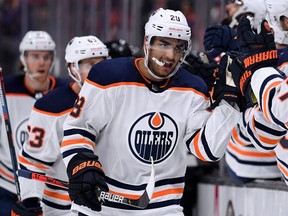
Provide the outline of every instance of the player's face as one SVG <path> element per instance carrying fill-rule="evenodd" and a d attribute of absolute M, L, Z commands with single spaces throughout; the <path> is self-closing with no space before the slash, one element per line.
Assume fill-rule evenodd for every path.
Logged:
<path fill-rule="evenodd" d="M 288 18 L 285 16 L 281 16 L 280 19 L 280 23 L 281 27 L 283 30 L 284 31 L 288 31 Z"/>
<path fill-rule="evenodd" d="M 102 57 L 93 57 L 95 58 L 84 59 L 86 60 L 81 60 L 79 63 L 79 72 L 81 77 L 82 83 L 83 84 L 86 79 L 91 68 L 96 64 L 104 60 L 104 58 Z"/>
<path fill-rule="evenodd" d="M 27 65 L 27 69 L 30 75 L 33 76 L 34 79 L 41 82 L 46 80 L 47 79 L 48 79 L 50 71 L 50 67 L 52 66 L 53 57 L 53 53 L 49 51 L 27 51 L 25 56 L 25 60 Z"/>
<path fill-rule="evenodd" d="M 165 77 L 169 75 L 174 69 L 179 61 L 185 50 L 185 41 L 177 39 L 162 37 L 157 37 L 153 40 L 153 44 L 149 47 L 149 58 L 148 62 L 150 70 L 156 75 L 160 77 Z M 165 64 L 162 66 L 160 65 L 155 62 L 155 59 Z"/>

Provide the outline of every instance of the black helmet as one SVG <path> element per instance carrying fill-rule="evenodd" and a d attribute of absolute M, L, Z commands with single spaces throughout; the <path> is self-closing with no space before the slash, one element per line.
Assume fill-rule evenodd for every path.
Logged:
<path fill-rule="evenodd" d="M 105 43 L 106 47 L 107 46 L 109 53 L 109 55 L 111 58 L 124 57 L 132 56 L 132 51 L 128 43 L 123 39 L 118 39 L 120 40 L 113 40 Z"/>

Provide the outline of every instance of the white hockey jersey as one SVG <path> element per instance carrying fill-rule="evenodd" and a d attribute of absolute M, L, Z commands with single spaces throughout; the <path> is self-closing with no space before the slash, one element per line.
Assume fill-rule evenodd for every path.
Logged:
<path fill-rule="evenodd" d="M 28 139 L 24 144 L 19 153 L 19 161 L 21 169 L 44 174 L 51 177 L 64 181 L 68 181 L 65 164 L 64 165 L 60 151 L 60 145 L 63 135 L 63 123 L 73 106 L 77 98 L 77 94 L 71 88 L 71 84 L 67 84 L 52 91 L 36 102 L 34 107 L 32 110 L 28 123 Z M 56 215 L 71 215 L 70 209 L 71 207 L 71 203 L 68 192 L 67 190 L 56 186 L 45 184 L 44 189 L 35 180 L 28 180 L 20 177 L 21 197 L 24 199 L 32 197 L 40 197 L 44 203 L 43 210 L 44 215 Z M 30 185 L 36 185 L 33 187 Z"/>
<path fill-rule="evenodd" d="M 36 100 L 42 97 L 46 92 L 35 92 L 28 87 L 24 85 L 24 75 L 15 75 L 17 76 L 5 77 L 4 79 L 6 94 L 7 103 L 8 107 L 13 138 L 16 155 L 17 155 L 19 150 L 27 138 L 27 125 L 28 119 L 34 104 Z M 2 109 L 0 109 L 1 117 L 0 146 L 0 187 L 1 187 L 11 192 L 16 194 L 16 190 L 12 166 L 8 141 L 4 122 Z M 62 79 L 57 78 L 50 76 L 50 86 L 49 91 L 67 82 Z"/>
<path fill-rule="evenodd" d="M 273 150 L 283 135 L 283 132 L 278 132 L 277 127 L 272 125 L 266 126 L 266 122 L 261 111 L 255 107 L 256 108 L 246 110 L 243 114 L 238 125 L 233 130 L 232 136 L 229 142 L 225 159 L 227 164 L 237 176 L 246 178 L 257 179 L 273 179 L 281 177 L 281 173 L 277 166 L 276 154 Z M 278 67 L 283 73 L 288 74 L 287 59 L 288 49 L 279 49 L 278 52 L 279 58 Z M 250 120 L 252 120 L 253 124 L 249 124 Z M 259 142 L 257 139 L 263 140 Z M 268 138 L 267 134 L 270 134 Z"/>
<path fill-rule="evenodd" d="M 285 95 L 288 89 L 283 86 L 288 84 L 284 81 L 283 74 L 278 73 L 281 71 L 271 68 L 262 68 L 254 73 L 251 80 L 251 85 L 254 92 L 259 103 L 259 106 L 250 109 L 247 114 L 246 134 L 257 149 L 262 152 L 260 154 L 268 155 L 275 154 L 277 165 L 282 174 L 284 180 L 288 185 L 288 159 L 287 130 L 285 123 L 287 119 L 285 121 L 285 112 L 287 104 L 285 102 Z M 287 65 L 287 49 L 283 49 L 279 54 L 279 60 L 280 64 L 278 68 L 287 75 L 288 74 Z"/>
<path fill-rule="evenodd" d="M 266 68 L 261 68 L 255 71 L 251 79 L 251 84 L 253 91 L 262 110 L 265 118 L 270 122 L 272 122 L 288 130 L 288 111 L 287 106 L 288 108 L 288 102 L 287 98 L 288 94 L 288 78 L 283 78 L 283 76 L 279 74 L 279 71 L 272 67 L 264 67 Z"/>
<path fill-rule="evenodd" d="M 151 164 L 151 156 L 153 157 L 155 172 L 155 187 L 152 199 L 146 210 L 140 210 L 124 205 L 109 202 L 105 202 L 102 211 L 96 215 L 183 215 L 180 203 L 184 187 L 184 176 L 186 168 L 186 147 L 201 160 L 208 161 L 218 161 L 224 154 L 232 129 L 239 119 L 240 113 L 225 103 L 215 108 L 212 112 L 207 109 L 210 105 L 207 88 L 202 79 L 191 74 L 183 69 L 179 69 L 175 76 L 160 83 L 151 82 L 145 78 L 137 67 L 137 62 L 141 59 L 119 58 L 100 62 L 92 68 L 80 92 L 78 101 L 64 123 L 64 136 L 61 146 L 61 150 L 66 167 L 72 157 L 79 152 L 92 152 L 99 156 L 99 160 L 103 166 L 110 192 L 132 198 L 138 198 L 143 193 L 150 176 Z"/>

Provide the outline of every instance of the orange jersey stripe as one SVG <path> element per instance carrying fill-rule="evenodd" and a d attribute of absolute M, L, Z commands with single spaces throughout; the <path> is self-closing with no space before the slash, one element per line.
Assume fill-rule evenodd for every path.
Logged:
<path fill-rule="evenodd" d="M 65 195 L 54 192 L 49 191 L 45 189 L 44 192 L 45 195 L 55 198 L 60 199 L 60 200 L 71 201 L 69 195 Z"/>
<path fill-rule="evenodd" d="M 14 177 L 15 176 L 11 175 L 0 168 L 0 173 L 1 173 L 5 176 L 9 178 L 14 181 Z"/>
<path fill-rule="evenodd" d="M 248 144 L 240 140 L 240 139 L 237 132 L 236 128 L 233 128 L 232 132 L 232 136 L 234 140 L 238 143 L 243 146 L 247 146 Z"/>
<path fill-rule="evenodd" d="M 288 176 L 288 171 L 284 168 L 286 167 L 284 167 L 279 163 L 277 163 L 278 168 L 282 171 L 281 172 L 285 174 L 285 176 Z"/>
<path fill-rule="evenodd" d="M 87 139 L 76 139 L 72 140 L 66 140 L 62 141 L 61 146 L 62 147 L 73 145 L 81 144 L 85 143 L 83 144 L 88 144 L 88 145 L 92 147 L 90 148 L 94 148 L 94 143 L 91 142 L 86 140 Z"/>
<path fill-rule="evenodd" d="M 258 157 L 268 157 L 266 158 L 272 157 L 276 157 L 276 155 L 274 151 L 270 152 L 254 152 L 242 150 L 240 149 L 231 142 L 230 143 L 229 141 L 228 146 L 236 152 L 240 154 L 241 155 L 247 156 Z"/>
<path fill-rule="evenodd" d="M 207 161 L 201 153 L 199 147 L 199 142 L 200 130 L 195 137 L 194 140 L 194 147 L 197 157 L 203 161 Z"/>
<path fill-rule="evenodd" d="M 168 195 L 173 194 L 183 194 L 184 190 L 184 188 L 171 188 L 173 189 L 168 189 L 156 192 L 153 193 L 152 198 L 155 198 Z"/>
<path fill-rule="evenodd" d="M 263 98 L 263 107 L 262 105 L 263 113 L 264 115 L 268 122 L 269 121 L 270 123 L 270 120 L 268 112 L 268 95 L 271 89 L 281 83 L 281 81 L 277 81 L 275 82 L 268 86 L 269 87 L 265 90 Z"/>
<path fill-rule="evenodd" d="M 272 139 L 259 135 L 258 133 L 257 136 L 258 137 L 260 141 L 265 142 L 267 144 L 275 145 L 275 144 L 279 143 L 279 142 L 281 138 L 279 139 Z M 252 122 L 252 126 L 254 130 L 255 132 L 256 130 L 255 124 L 255 120 L 253 117 Z"/>
<path fill-rule="evenodd" d="M 183 194 L 184 190 L 184 188 L 170 188 L 172 189 L 167 189 L 160 191 L 154 192 L 152 196 L 152 198 L 155 198 L 168 195 L 173 194 Z M 135 195 L 123 193 L 117 192 L 110 190 L 109 191 L 109 192 L 117 195 L 126 197 L 130 199 L 139 199 L 140 197 L 140 195 Z"/>
<path fill-rule="evenodd" d="M 130 199 L 139 199 L 140 197 L 140 195 L 135 195 L 123 193 L 117 192 L 110 190 L 109 191 L 109 192 L 117 195 L 126 197 Z"/>
<path fill-rule="evenodd" d="M 23 157 L 19 155 L 18 158 L 19 162 L 22 162 L 20 163 L 30 165 L 36 167 L 37 167 L 37 168 L 46 170 L 50 168 L 49 167 L 39 164 L 32 163 L 28 161 Z"/>
<path fill-rule="evenodd" d="M 288 63 L 287 62 L 283 62 L 280 66 L 276 67 L 281 70 L 281 68 L 287 65 L 288 65 Z"/>
<path fill-rule="evenodd" d="M 90 84 L 102 89 L 107 89 L 112 87 L 125 86 L 139 86 L 146 87 L 145 84 L 140 83 L 136 82 L 120 82 L 112 84 L 105 86 L 103 86 L 89 80 L 89 79 L 85 80 Z"/>

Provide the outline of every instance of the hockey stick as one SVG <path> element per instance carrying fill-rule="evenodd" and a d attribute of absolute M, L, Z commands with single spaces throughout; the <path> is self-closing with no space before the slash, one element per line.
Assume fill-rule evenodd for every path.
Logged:
<path fill-rule="evenodd" d="M 151 172 L 148 184 L 147 185 L 144 192 L 139 199 L 133 199 L 129 198 L 119 195 L 99 190 L 99 198 L 102 199 L 112 202 L 119 203 L 141 209 L 145 209 L 149 203 L 152 197 L 154 189 L 155 183 L 155 173 L 153 159 L 152 161 L 152 165 Z M 67 189 L 69 185 L 69 183 L 65 181 L 62 181 L 58 179 L 46 176 L 42 174 L 37 173 L 26 170 L 22 169 L 18 170 L 18 175 L 25 178 L 40 181 L 49 184 Z"/>
<path fill-rule="evenodd" d="M 17 174 L 18 166 L 17 158 L 14 145 L 13 143 L 13 139 L 11 125 L 10 120 L 7 103 L 6 96 L 3 74 L 1 66 L 0 68 L 0 97 L 3 114 L 6 131 L 7 136 L 8 140 L 9 147 L 12 165 L 14 177 L 15 184 L 16 188 L 16 192 L 18 199 L 18 201 L 21 201 L 20 188 L 20 186 Z"/>

